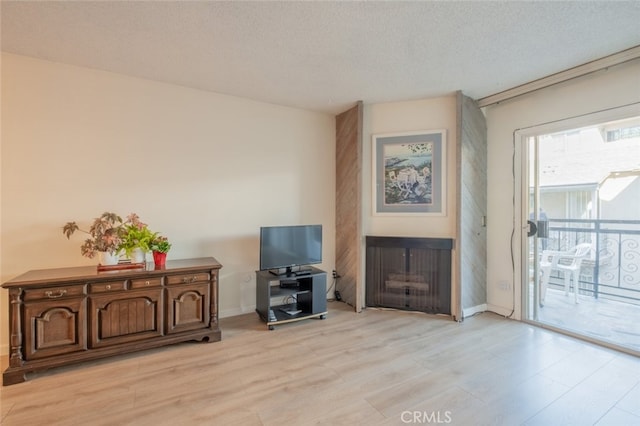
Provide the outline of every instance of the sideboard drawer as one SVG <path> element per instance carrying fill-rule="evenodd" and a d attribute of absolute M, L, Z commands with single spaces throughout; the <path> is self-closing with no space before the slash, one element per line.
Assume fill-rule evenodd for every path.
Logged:
<path fill-rule="evenodd" d="M 196 272 L 198 273 L 179 275 L 171 275 L 167 277 L 167 282 L 169 285 L 182 284 L 187 284 L 199 282 L 205 282 L 210 280 L 210 275 L 206 272 Z"/>
<path fill-rule="evenodd" d="M 101 293 L 108 292 L 126 290 L 126 281 L 113 281 L 115 282 L 96 283 L 92 283 L 88 286 L 90 286 L 90 293 Z"/>
<path fill-rule="evenodd" d="M 72 286 L 65 286 L 36 289 L 28 289 L 24 291 L 24 301 L 28 301 L 46 299 L 54 299 L 77 296 L 85 294 L 84 285 L 76 285 Z"/>
<path fill-rule="evenodd" d="M 136 289 L 154 287 L 158 287 L 162 285 L 162 278 L 148 278 L 146 279 L 137 279 L 131 280 L 131 283 L 130 288 L 132 289 Z"/>

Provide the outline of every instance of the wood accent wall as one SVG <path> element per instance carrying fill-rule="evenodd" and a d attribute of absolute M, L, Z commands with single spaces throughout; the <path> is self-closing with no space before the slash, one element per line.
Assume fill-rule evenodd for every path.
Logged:
<path fill-rule="evenodd" d="M 363 281 L 361 275 L 361 214 L 362 148 L 363 104 L 360 100 L 355 107 L 336 116 L 336 235 L 335 239 L 336 247 L 335 268 L 340 277 L 337 281 L 336 288 L 339 292 L 343 301 L 354 307 L 356 311 L 360 311 L 363 305 L 362 296 Z"/>
<path fill-rule="evenodd" d="M 459 315 L 466 309 L 480 306 L 487 303 L 486 269 L 487 257 L 486 215 L 487 209 L 487 129 L 484 115 L 474 100 L 458 92 L 457 97 L 457 139 L 457 171 L 458 175 L 457 202 L 457 240 L 456 261 L 459 284 L 458 291 Z"/>

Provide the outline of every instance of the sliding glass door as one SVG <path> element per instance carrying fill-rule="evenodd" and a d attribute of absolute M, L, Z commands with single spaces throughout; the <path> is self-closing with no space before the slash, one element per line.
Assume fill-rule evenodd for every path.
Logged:
<path fill-rule="evenodd" d="M 640 117 L 636 116 L 618 120 L 597 122 L 585 126 L 527 135 L 522 141 L 526 182 L 523 186 L 523 223 L 528 223 L 527 240 L 523 242 L 523 315 L 525 319 L 640 354 L 640 234 Z"/>

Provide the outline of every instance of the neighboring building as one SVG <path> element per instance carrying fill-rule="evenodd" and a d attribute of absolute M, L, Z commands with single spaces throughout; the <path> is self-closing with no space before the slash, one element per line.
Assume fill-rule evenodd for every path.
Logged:
<path fill-rule="evenodd" d="M 539 165 L 540 204 L 549 218 L 562 219 L 597 219 L 636 220 L 640 219 L 640 151 L 640 116 L 632 119 L 564 132 L 539 136 Z"/>

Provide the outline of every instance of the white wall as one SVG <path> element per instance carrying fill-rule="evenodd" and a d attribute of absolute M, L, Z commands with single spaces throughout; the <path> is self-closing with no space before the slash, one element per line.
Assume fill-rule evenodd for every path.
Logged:
<path fill-rule="evenodd" d="M 363 235 L 399 236 L 445 238 L 454 238 L 456 230 L 455 214 L 456 210 L 456 96 L 452 96 L 412 101 L 394 102 L 366 105 L 364 111 L 363 154 L 363 186 L 362 190 L 363 216 Z M 447 179 L 444 198 L 446 199 L 446 216 L 377 216 L 373 215 L 372 198 L 372 186 L 374 179 L 372 172 L 372 136 L 377 134 L 398 133 L 417 131 L 446 130 L 446 169 Z"/>
<path fill-rule="evenodd" d="M 333 270 L 335 221 L 335 121 L 334 116 L 268 104 L 110 73 L 2 53 L 1 262 L 0 278 L 3 282 L 31 269 L 97 264 L 80 255 L 81 234 L 68 241 L 61 233 L 62 224 L 73 219 L 84 225 L 104 211 L 114 211 L 122 215 L 135 212 L 156 231 L 168 236 L 173 244 L 168 259 L 213 256 L 223 264 L 220 279 L 220 305 L 221 317 L 255 310 L 255 270 L 258 266 L 258 233 L 260 225 L 304 224 L 319 223 L 324 225 L 324 269 Z M 7 291 L 2 289 L 0 304 L 0 344 L 7 354 Z"/>
<path fill-rule="evenodd" d="M 606 110 L 640 102 L 640 60 L 628 63 L 561 84 L 493 106 L 486 108 L 488 132 L 488 221 L 487 225 L 488 245 L 488 272 L 487 281 L 489 309 L 508 316 L 513 310 L 515 318 L 521 318 L 521 283 L 519 265 L 521 229 L 516 230 L 513 245 L 517 272 L 512 268 L 511 237 L 515 215 L 520 206 L 517 198 L 514 207 L 514 178 L 512 173 L 515 131 L 571 118 Z M 521 168 L 516 158 L 516 183 L 520 178 Z M 508 283 L 508 290 L 499 286 L 500 281 Z"/>

